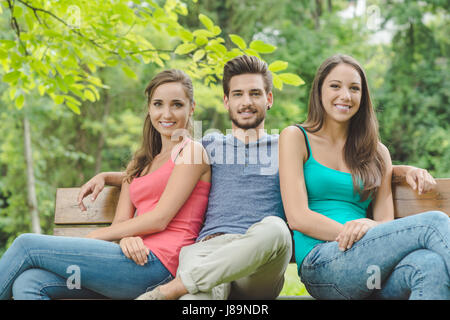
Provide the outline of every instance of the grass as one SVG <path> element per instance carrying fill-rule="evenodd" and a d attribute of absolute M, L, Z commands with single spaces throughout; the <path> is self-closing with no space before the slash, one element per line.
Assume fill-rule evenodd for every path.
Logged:
<path fill-rule="evenodd" d="M 282 290 L 280 294 L 280 296 L 309 296 L 309 294 L 304 286 L 301 282 L 298 275 L 297 270 L 297 266 L 298 265 L 290 263 L 285 273 L 285 282 Z"/>

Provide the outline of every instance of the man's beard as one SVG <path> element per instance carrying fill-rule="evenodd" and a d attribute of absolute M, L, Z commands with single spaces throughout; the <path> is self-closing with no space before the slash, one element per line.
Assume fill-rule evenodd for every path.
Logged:
<path fill-rule="evenodd" d="M 237 119 L 234 116 L 233 112 L 229 112 L 229 117 L 233 124 L 237 127 L 241 129 L 246 130 L 258 127 L 265 118 L 265 116 L 261 113 L 256 112 L 256 117 L 254 121 L 252 122 L 247 123 L 243 124 L 244 123 L 239 123 Z"/>

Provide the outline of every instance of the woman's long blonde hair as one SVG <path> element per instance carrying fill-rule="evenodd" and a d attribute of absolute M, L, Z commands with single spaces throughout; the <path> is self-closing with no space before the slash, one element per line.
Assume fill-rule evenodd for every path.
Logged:
<path fill-rule="evenodd" d="M 150 165 L 154 158 L 161 152 L 162 144 L 160 133 L 156 130 L 152 124 L 149 113 L 147 112 L 143 128 L 142 143 L 140 147 L 135 153 L 132 159 L 129 163 L 126 170 L 126 176 L 125 180 L 130 183 L 132 179 L 138 176 L 146 167 Z M 162 71 L 153 78 L 145 89 L 145 94 L 147 98 L 147 111 L 156 88 L 163 84 L 176 82 L 181 84 L 192 106 L 194 103 L 194 97 L 192 81 L 187 74 L 180 70 L 176 69 L 171 69 Z M 187 130 L 192 130 L 192 119 L 189 118 Z"/>
<path fill-rule="evenodd" d="M 360 106 L 358 112 L 351 118 L 349 127 L 348 136 L 344 148 L 344 161 L 352 173 L 354 189 L 360 194 L 361 202 L 375 195 L 380 185 L 385 169 L 385 165 L 380 152 L 380 143 L 378 128 L 378 122 L 372 105 L 366 76 L 364 70 L 356 60 L 350 56 L 338 54 L 326 59 L 318 69 L 310 93 L 307 121 L 302 125 L 310 132 L 317 132 L 323 127 L 325 111 L 322 102 L 321 96 L 323 82 L 327 75 L 339 64 L 348 64 L 357 70 L 361 78 L 362 84 L 362 92 Z"/>

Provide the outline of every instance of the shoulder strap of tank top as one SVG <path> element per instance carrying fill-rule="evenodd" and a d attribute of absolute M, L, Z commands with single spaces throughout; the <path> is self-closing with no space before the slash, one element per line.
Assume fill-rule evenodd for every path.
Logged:
<path fill-rule="evenodd" d="M 307 146 L 307 148 L 308 156 L 307 158 L 308 160 L 311 154 L 311 150 L 309 142 L 306 131 L 303 127 L 298 124 L 295 124 L 295 126 L 299 128 L 302 132 L 304 136 L 305 142 Z"/>

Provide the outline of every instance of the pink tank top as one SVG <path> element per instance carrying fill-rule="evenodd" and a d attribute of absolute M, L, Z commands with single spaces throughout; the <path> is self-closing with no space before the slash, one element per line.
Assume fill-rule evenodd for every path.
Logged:
<path fill-rule="evenodd" d="M 166 229 L 160 232 L 142 236 L 143 242 L 159 259 L 174 277 L 175 277 L 179 262 L 179 254 L 182 247 L 194 243 L 202 226 L 205 212 L 207 207 L 209 191 L 211 183 L 199 180 L 189 197 L 172 220 L 171 220 Z M 134 178 L 129 187 L 130 197 L 132 202 L 137 210 L 136 215 L 150 214 L 157 204 L 166 186 L 175 164 L 173 159 L 175 159 L 179 152 L 190 140 L 188 138 L 183 144 L 172 153 L 172 157 L 158 169 L 144 176 Z"/>

